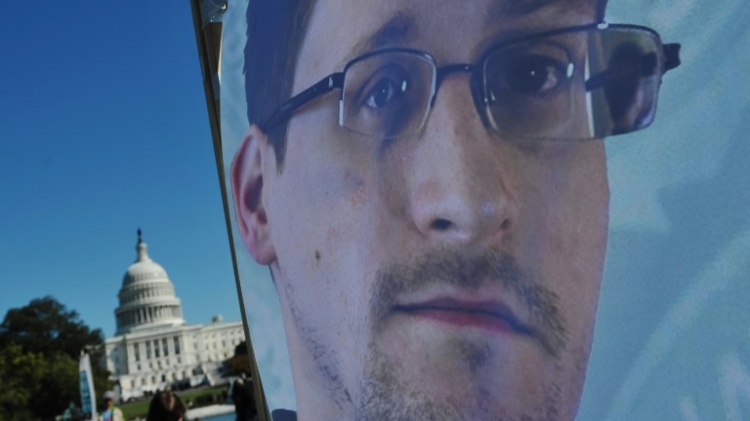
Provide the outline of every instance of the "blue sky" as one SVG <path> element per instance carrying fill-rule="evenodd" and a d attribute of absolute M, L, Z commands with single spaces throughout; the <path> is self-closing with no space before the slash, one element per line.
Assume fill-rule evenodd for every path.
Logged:
<path fill-rule="evenodd" d="M 112 337 L 115 329 L 114 309 L 123 274 L 135 258 L 136 228 L 142 227 L 151 257 L 166 269 L 183 304 L 184 315 L 189 323 L 208 323 L 213 314 L 222 313 L 227 320 L 241 320 L 232 267 L 189 2 L 185 0 L 151 2 L 117 1 L 95 2 L 0 2 L 0 52 L 0 243 L 0 316 L 10 308 L 23 306 L 33 298 L 52 295 L 69 308 L 78 311 L 83 321 Z"/>

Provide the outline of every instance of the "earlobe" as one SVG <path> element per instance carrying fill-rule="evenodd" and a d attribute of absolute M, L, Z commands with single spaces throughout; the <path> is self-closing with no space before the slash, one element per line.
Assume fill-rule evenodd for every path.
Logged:
<path fill-rule="evenodd" d="M 254 124 L 246 134 L 234 158 L 231 169 L 231 180 L 235 211 L 238 227 L 244 243 L 251 256 L 260 264 L 269 265 L 276 259 L 275 251 L 270 236 L 270 228 L 263 199 L 263 148 L 267 146 L 267 136 Z"/>

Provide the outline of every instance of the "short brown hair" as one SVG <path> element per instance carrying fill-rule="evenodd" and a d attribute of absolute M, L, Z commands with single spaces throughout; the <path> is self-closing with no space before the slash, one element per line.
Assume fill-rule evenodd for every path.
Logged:
<path fill-rule="evenodd" d="M 247 104 L 247 116 L 250 124 L 258 124 L 268 118 L 275 109 L 291 96 L 297 59 L 315 0 L 249 0 L 246 13 L 247 31 L 247 39 L 244 50 L 245 91 Z M 280 169 L 285 155 L 287 124 L 280 124 L 267 134 L 276 154 L 276 160 Z"/>

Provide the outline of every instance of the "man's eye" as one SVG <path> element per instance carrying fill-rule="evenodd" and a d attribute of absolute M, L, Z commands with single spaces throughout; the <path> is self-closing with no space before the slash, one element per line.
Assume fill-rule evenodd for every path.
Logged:
<path fill-rule="evenodd" d="M 356 132 L 383 137 L 391 137 L 397 135 L 406 127 L 420 122 L 414 120 L 415 113 L 422 110 L 420 100 L 425 89 L 419 82 L 429 83 L 429 62 L 423 62 L 408 55 L 391 57 L 395 54 L 382 54 L 358 63 L 348 70 L 349 84 L 344 87 L 344 109 L 343 116 L 346 126 Z M 427 76 L 422 78 L 418 72 L 427 70 Z"/>
<path fill-rule="evenodd" d="M 404 80 L 397 84 L 393 79 L 385 77 L 379 80 L 375 83 L 365 97 L 365 102 L 368 107 L 375 109 L 379 109 L 385 106 L 396 97 L 404 93 L 407 88 L 407 82 Z"/>
<path fill-rule="evenodd" d="M 501 74 L 500 84 L 503 89 L 518 94 L 523 94 L 542 95 L 552 91 L 560 85 L 565 77 L 565 67 L 556 60 L 545 56 L 537 55 L 531 55 L 518 58 L 508 65 Z"/>

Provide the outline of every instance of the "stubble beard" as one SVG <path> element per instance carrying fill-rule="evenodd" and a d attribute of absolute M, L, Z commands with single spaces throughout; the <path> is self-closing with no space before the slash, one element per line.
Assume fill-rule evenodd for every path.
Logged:
<path fill-rule="evenodd" d="M 293 318 L 303 343 L 314 362 L 317 372 L 323 379 L 332 403 L 340 408 L 341 414 L 353 414 L 355 421 L 557 421 L 562 419 L 561 405 L 567 396 L 566 389 L 577 386 L 567 384 L 568 379 L 563 360 L 583 362 L 584 372 L 588 353 L 580 350 L 580 355 L 568 355 L 565 323 L 559 311 L 559 298 L 554 292 L 535 282 L 521 272 L 514 258 L 503 252 L 491 251 L 475 256 L 468 256 L 456 250 L 438 250 L 408 264 L 393 265 L 378 272 L 368 316 L 369 341 L 363 361 L 363 378 L 352 395 L 344 383 L 336 344 L 323 344 L 315 334 L 316 330 L 306 322 L 300 309 L 290 301 Z M 434 283 L 445 283 L 468 288 L 478 288 L 486 282 L 497 282 L 527 310 L 537 331 L 537 339 L 553 370 L 549 378 L 540 380 L 541 399 L 521 414 L 499 413 L 492 400 L 498 397 L 478 386 L 479 395 L 470 409 L 449 400 L 438 401 L 412 386 L 416 382 L 404 378 L 404 373 L 381 348 L 381 332 L 398 295 L 418 291 Z M 493 362 L 485 358 L 474 358 L 471 370 L 479 373 Z M 454 343 L 469 350 L 477 345 L 472 343 Z M 291 291 L 286 291 L 288 298 L 292 298 Z"/>
<path fill-rule="evenodd" d="M 539 421 L 559 421 L 561 414 L 559 406 L 561 399 L 561 387 L 557 380 L 543 386 L 543 399 L 532 408 L 528 408 L 523 414 L 517 415 L 501 412 L 493 407 L 493 396 L 485 391 L 475 400 L 475 404 L 471 409 L 459 408 L 459 404 L 448 400 L 438 401 L 419 391 L 411 389 L 404 380 L 402 372 L 380 352 L 373 352 L 368 362 L 367 374 L 361 386 L 360 397 L 357 407 L 355 420 L 360 421 Z M 560 368 L 556 367 L 559 375 Z"/>

